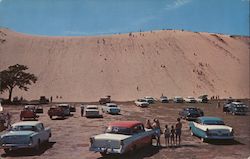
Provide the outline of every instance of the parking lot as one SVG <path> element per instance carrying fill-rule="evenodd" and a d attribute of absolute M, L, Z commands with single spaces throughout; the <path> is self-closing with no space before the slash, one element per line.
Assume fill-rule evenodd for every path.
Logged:
<path fill-rule="evenodd" d="M 189 105 L 201 108 L 204 112 L 206 116 L 215 116 L 223 118 L 226 124 L 234 128 L 235 134 L 235 141 L 224 141 L 220 142 L 216 141 L 211 141 L 207 143 L 203 143 L 198 137 L 191 136 L 190 133 L 187 121 L 182 120 L 183 125 L 182 142 L 180 147 L 173 147 L 169 148 L 164 146 L 163 135 L 161 140 L 162 146 L 161 148 L 154 146 L 147 148 L 138 150 L 133 154 L 117 157 L 120 158 L 132 158 L 136 159 L 145 158 L 155 159 L 170 158 L 189 158 L 195 159 L 214 158 L 219 159 L 223 158 L 230 159 L 237 159 L 248 158 L 250 155 L 250 113 L 244 116 L 234 116 L 230 114 L 226 114 L 222 112 L 222 108 L 217 108 L 217 102 L 212 102 L 205 104 L 201 103 L 189 104 L 175 104 L 171 102 L 166 104 L 158 103 L 153 104 L 146 108 L 140 108 L 135 106 L 133 102 L 123 102 L 118 104 L 121 109 L 121 115 L 115 115 L 103 114 L 103 118 L 89 118 L 81 117 L 80 112 L 80 103 L 73 103 L 76 107 L 76 112 L 71 116 L 65 119 L 51 120 L 47 114 L 49 105 L 43 105 L 44 109 L 44 113 L 40 115 L 39 120 L 43 122 L 46 127 L 50 127 L 52 131 L 52 136 L 48 145 L 44 145 L 41 151 L 37 153 L 29 150 L 16 151 L 8 155 L 5 154 L 3 150 L 0 150 L 1 158 L 40 159 L 81 159 L 101 158 L 100 153 L 89 152 L 89 136 L 104 132 L 105 127 L 110 121 L 125 120 L 138 120 L 144 122 L 148 119 L 158 118 L 160 121 L 162 129 L 165 124 L 174 125 L 178 116 L 178 112 L 183 108 Z M 23 106 L 4 106 L 4 108 L 10 112 L 12 116 L 12 123 L 19 121 L 19 115 Z M 249 105 L 249 101 L 244 100 L 246 104 Z"/>

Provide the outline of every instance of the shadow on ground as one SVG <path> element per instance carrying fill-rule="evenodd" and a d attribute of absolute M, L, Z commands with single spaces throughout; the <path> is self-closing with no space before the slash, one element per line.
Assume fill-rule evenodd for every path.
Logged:
<path fill-rule="evenodd" d="M 245 145 L 245 144 L 240 142 L 236 140 L 210 140 L 205 142 L 207 142 L 207 143 L 215 145 Z"/>
<path fill-rule="evenodd" d="M 6 153 L 1 155 L 1 157 L 17 157 L 32 156 L 39 156 L 43 154 L 44 152 L 53 147 L 53 145 L 57 142 L 48 142 L 50 143 L 43 144 L 40 149 L 39 151 L 36 151 L 32 149 L 26 149 L 18 150 L 14 150 L 10 152 L 7 155 Z"/>

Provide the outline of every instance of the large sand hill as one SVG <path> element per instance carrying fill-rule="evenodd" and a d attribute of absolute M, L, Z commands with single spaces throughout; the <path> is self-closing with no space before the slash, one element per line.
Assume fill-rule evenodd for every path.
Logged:
<path fill-rule="evenodd" d="M 224 97 L 249 98 L 249 55 L 250 41 L 249 37 L 238 37 L 225 35 L 169 30 L 127 34 L 104 36 L 80 37 L 48 37 L 27 35 L 15 32 L 5 29 L 0 29 L 0 71 L 11 65 L 17 64 L 23 64 L 28 66 L 30 71 L 38 76 L 38 80 L 36 84 L 32 85 L 27 92 L 15 89 L 12 96 L 22 96 L 27 99 L 37 99 L 40 95 L 53 96 L 56 101 L 96 101 L 102 96 L 107 95 L 111 95 L 114 100 L 124 101 L 133 100 L 139 97 L 149 95 L 154 97 L 158 97 L 162 94 L 172 97 L 176 95 L 185 96 L 191 95 L 198 96 L 202 94 L 217 95 Z M 56 96 L 63 98 L 56 99 Z"/>

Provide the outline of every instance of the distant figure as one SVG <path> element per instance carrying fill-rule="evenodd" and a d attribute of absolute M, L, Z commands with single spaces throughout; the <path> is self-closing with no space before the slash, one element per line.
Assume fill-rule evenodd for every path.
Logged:
<path fill-rule="evenodd" d="M 152 129 L 152 125 L 149 119 L 147 119 L 145 126 L 147 129 Z"/>
<path fill-rule="evenodd" d="M 52 103 L 53 99 L 52 95 L 50 98 L 50 102 Z"/>
<path fill-rule="evenodd" d="M 177 140 L 179 140 L 179 144 L 180 146 L 181 139 L 181 135 L 182 123 L 180 122 L 180 118 L 177 118 L 177 122 L 175 130 L 176 136 L 176 143 L 177 145 Z"/>
<path fill-rule="evenodd" d="M 81 117 L 83 117 L 84 113 L 84 106 L 81 106 Z"/>
<path fill-rule="evenodd" d="M 175 145 L 175 130 L 173 125 L 171 126 L 170 137 L 170 142 L 171 146 Z"/>
<path fill-rule="evenodd" d="M 169 146 L 169 145 L 170 131 L 168 127 L 168 125 L 165 125 L 164 133 L 165 141 L 165 145 L 168 146 Z"/>
<path fill-rule="evenodd" d="M 217 106 L 217 108 L 220 108 L 221 106 L 220 101 L 218 101 Z"/>
<path fill-rule="evenodd" d="M 11 116 L 9 112 L 6 114 L 6 118 L 7 128 L 11 127 Z"/>

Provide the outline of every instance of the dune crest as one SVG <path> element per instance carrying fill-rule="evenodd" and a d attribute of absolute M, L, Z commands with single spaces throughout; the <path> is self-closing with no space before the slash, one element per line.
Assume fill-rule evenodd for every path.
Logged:
<path fill-rule="evenodd" d="M 198 96 L 202 94 L 217 95 L 224 97 L 249 98 L 249 58 L 250 38 L 215 34 L 169 30 L 137 33 L 105 36 L 75 37 L 57 37 L 35 36 L 18 33 L 5 29 L 0 29 L 0 70 L 6 69 L 9 65 L 20 64 L 28 65 L 30 71 L 38 76 L 38 82 L 29 88 L 29 92 L 21 91 L 15 89 L 12 96 L 22 96 L 27 99 L 37 99 L 40 95 L 53 96 L 55 101 L 73 101 L 77 102 L 86 101 L 96 101 L 102 96 L 110 94 L 113 100 L 124 101 L 133 100 L 139 97 L 148 95 L 158 97 L 162 94 L 171 97 L 177 95 L 186 96 L 190 95 L 194 96 Z"/>

